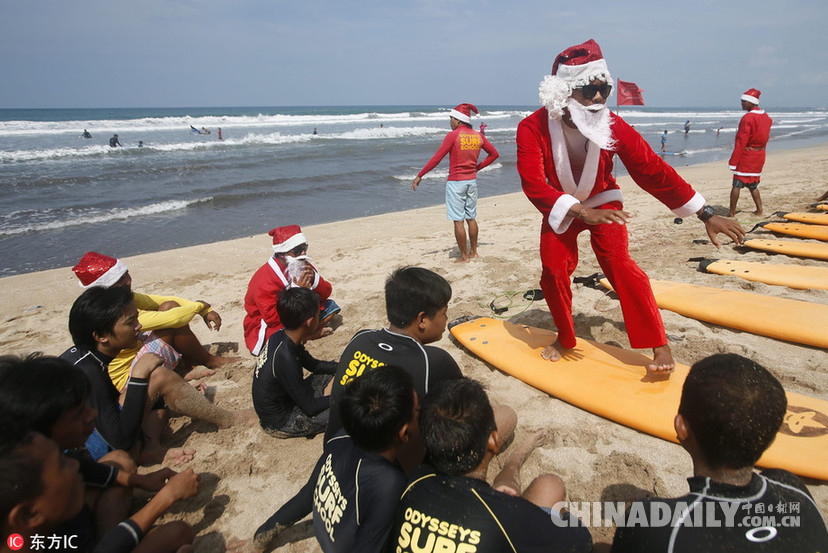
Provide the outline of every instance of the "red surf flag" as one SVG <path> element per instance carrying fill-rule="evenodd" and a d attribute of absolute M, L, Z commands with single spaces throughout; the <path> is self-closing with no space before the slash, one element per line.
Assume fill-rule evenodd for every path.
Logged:
<path fill-rule="evenodd" d="M 643 90 L 638 87 L 635 83 L 618 80 L 617 95 L 617 106 L 628 105 L 645 105 L 642 95 Z"/>

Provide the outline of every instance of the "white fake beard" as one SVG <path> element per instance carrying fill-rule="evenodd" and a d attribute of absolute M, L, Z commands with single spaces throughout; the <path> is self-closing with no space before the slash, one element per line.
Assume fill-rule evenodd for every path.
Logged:
<path fill-rule="evenodd" d="M 286 254 L 285 258 L 287 262 L 287 272 L 290 282 L 295 282 L 299 280 L 306 265 L 309 265 L 310 258 L 306 255 L 302 255 L 294 257 Z"/>
<path fill-rule="evenodd" d="M 605 104 L 593 104 L 589 106 L 584 106 L 574 99 L 570 97 L 567 103 L 567 107 L 572 121 L 581 133 L 588 139 L 598 145 L 601 149 L 612 150 L 615 142 L 612 136 L 610 113 Z"/>

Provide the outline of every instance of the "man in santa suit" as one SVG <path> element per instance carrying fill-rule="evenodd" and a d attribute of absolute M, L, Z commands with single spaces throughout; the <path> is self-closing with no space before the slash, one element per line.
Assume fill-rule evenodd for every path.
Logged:
<path fill-rule="evenodd" d="M 590 40 L 562 52 L 555 60 L 552 72 L 540 85 L 540 97 L 543 107 L 523 120 L 517 129 L 517 165 L 525 194 L 542 214 L 540 253 L 542 264 L 541 286 L 558 330 L 558 339 L 542 351 L 543 358 L 556 361 L 577 345 L 571 310 L 572 296 L 570 279 L 578 260 L 577 235 L 589 229 L 593 249 L 600 265 L 619 297 L 630 342 L 633 348 L 652 348 L 654 360 L 647 367 L 648 373 L 669 374 L 675 365 L 647 275 L 629 258 L 626 222 L 631 215 L 623 210 L 621 191 L 612 175 L 613 156 L 617 154 L 636 183 L 663 203 L 681 218 L 696 214 L 703 221 L 712 243 L 718 247 L 717 234 L 721 232 L 740 244 L 745 233 L 737 222 L 717 216 L 703 198 L 654 152 L 640 135 L 605 106 L 613 82 L 598 44 Z"/>
<path fill-rule="evenodd" d="M 741 188 L 747 187 L 756 205 L 755 215 L 763 215 L 763 209 L 758 186 L 766 155 L 765 147 L 768 141 L 772 121 L 766 112 L 758 108 L 760 91 L 755 89 L 750 89 L 741 96 L 741 106 L 747 113 L 741 118 L 735 139 L 735 147 L 728 163 L 729 167 L 733 174 L 729 216 L 734 218 Z"/>
<path fill-rule="evenodd" d="M 244 301 L 246 314 L 243 324 L 246 345 L 253 355 L 258 355 L 268 338 L 282 327 L 276 308 L 278 295 L 284 288 L 298 286 L 308 288 L 315 291 L 319 296 L 322 303 L 319 330 L 311 339 L 331 334 L 332 328 L 324 326 L 340 309 L 329 297 L 332 291 L 332 285 L 323 279 L 309 262 L 307 254 L 308 245 L 305 237 L 298 225 L 289 225 L 272 229 L 268 234 L 273 237 L 273 248 L 274 254 L 251 278 Z"/>
<path fill-rule="evenodd" d="M 454 232 L 461 256 L 456 262 L 469 262 L 471 258 L 477 258 L 478 226 L 476 219 L 477 188 L 476 174 L 497 159 L 499 155 L 497 151 L 488 141 L 482 132 L 475 131 L 471 125 L 471 112 L 478 113 L 478 109 L 472 104 L 462 103 L 450 111 L 450 124 L 452 131 L 447 134 L 438 150 L 413 181 L 412 188 L 415 192 L 423 177 L 438 165 L 445 156 L 449 153 L 450 164 L 448 178 L 446 184 L 446 203 L 448 219 L 454 222 Z M 488 155 L 482 162 L 477 163 L 482 148 Z M 464 220 L 468 226 L 469 247 L 467 248 Z"/>

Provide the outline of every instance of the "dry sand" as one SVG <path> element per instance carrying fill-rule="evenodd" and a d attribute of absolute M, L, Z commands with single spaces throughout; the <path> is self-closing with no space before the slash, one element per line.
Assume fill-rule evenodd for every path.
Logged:
<path fill-rule="evenodd" d="M 316 266 L 335 288 L 332 296 L 342 308 L 341 323 L 330 337 L 308 344 L 315 357 L 335 360 L 356 330 L 385 326 L 383 284 L 390 271 L 402 265 L 421 265 L 444 275 L 454 288 L 448 316 L 490 315 L 489 302 L 508 303 L 503 293 L 537 288 L 540 271 L 538 248 L 540 215 L 521 193 L 480 200 L 481 257 L 468 264 L 453 263 L 458 251 L 442 206 L 303 228 Z M 528 458 L 522 478 L 525 483 L 541 472 L 554 472 L 564 477 L 571 502 L 631 499 L 646 494 L 673 496 L 686 494 L 691 459 L 679 446 L 615 424 L 557 400 L 491 368 L 459 347 L 447 332 L 438 344 L 452 354 L 466 374 L 485 383 L 493 400 L 513 406 L 519 414 L 518 438 L 541 428 L 550 429 L 550 440 Z M 249 538 L 261 523 L 303 484 L 322 449 L 322 438 L 281 440 L 269 437 L 256 427 L 222 430 L 178 416 L 165 436 L 167 445 L 195 447 L 197 454 L 189 465 L 203 476 L 198 496 L 175 506 L 165 519 L 182 518 L 197 529 L 196 551 L 221 552 L 230 538 Z M 137 291 L 208 300 L 224 319 L 220 332 L 212 332 L 197 318 L 190 324 L 205 344 L 237 344 L 246 360 L 207 379 L 216 403 L 227 408 L 249 408 L 253 361 L 242 341 L 243 298 L 250 275 L 271 255 L 268 235 L 259 236 L 126 258 Z M 828 291 L 790 289 L 697 272 L 687 258 L 701 256 L 809 265 L 826 263 L 738 250 L 728 243 L 720 249 L 692 241 L 706 238 L 702 225 L 693 217 L 675 225 L 672 213 L 624 177 L 619 180 L 626 197 L 625 208 L 636 216 L 629 224 L 631 255 L 650 276 L 828 304 Z M 732 352 L 750 356 L 770 369 L 789 390 L 828 400 L 828 352 L 723 328 L 662 311 L 675 358 L 686 365 L 715 352 Z M 80 290 L 69 267 L 0 279 L 2 294 L 0 340 L 1 353 L 60 353 L 71 343 L 66 325 L 70 307 Z M 828 188 L 823 175 L 828 173 L 828 144 L 812 148 L 770 153 L 760 189 L 767 211 L 802 211 Z M 617 301 L 601 291 L 574 285 L 574 313 L 578 336 L 629 347 Z M 726 214 L 731 177 L 724 161 L 679 169 L 721 214 Z M 279 538 L 275 545 L 279 551 L 318 551 L 310 522 L 305 521 Z M 553 329 L 551 318 L 543 302 L 525 307 L 519 295 L 509 313 L 512 321 Z M 599 271 L 584 233 L 576 277 Z M 762 218 L 753 215 L 750 195 L 743 191 L 737 218 L 747 230 Z M 824 514 L 828 512 L 828 482 L 806 482 Z M 611 540 L 613 528 L 592 528 L 595 542 Z M 303 221 L 273 221 L 273 226 Z"/>

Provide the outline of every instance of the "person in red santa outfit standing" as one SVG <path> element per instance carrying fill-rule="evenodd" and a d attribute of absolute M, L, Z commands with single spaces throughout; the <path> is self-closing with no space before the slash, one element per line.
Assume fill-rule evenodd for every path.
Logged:
<path fill-rule="evenodd" d="M 325 326 L 340 309 L 334 301 L 329 299 L 333 286 L 319 275 L 307 255 L 308 243 L 298 224 L 273 228 L 268 234 L 273 238 L 273 255 L 266 264 L 259 268 L 250 280 L 244 300 L 246 314 L 243 324 L 246 345 L 253 355 L 258 355 L 270 336 L 283 327 L 276 308 L 279 293 L 286 288 L 297 286 L 309 288 L 318 294 L 322 303 L 318 331 L 309 339 L 314 339 L 329 335 L 333 328 Z"/>
<path fill-rule="evenodd" d="M 758 186 L 766 156 L 766 146 L 772 124 L 772 120 L 765 111 L 758 108 L 760 91 L 756 89 L 750 89 L 741 96 L 741 106 L 747 113 L 742 116 L 735 139 L 735 147 L 728 163 L 730 169 L 733 173 L 729 216 L 734 218 L 741 188 L 746 187 L 750 192 L 756 206 L 755 215 L 763 215 L 763 208 Z"/>
<path fill-rule="evenodd" d="M 476 218 L 477 189 L 476 174 L 499 157 L 497 150 L 488 141 L 482 133 L 474 130 L 471 125 L 471 112 L 479 113 L 477 108 L 471 104 L 466 103 L 456 106 L 450 113 L 450 124 L 452 131 L 446 135 L 440 147 L 412 183 L 412 189 L 416 190 L 424 175 L 436 167 L 448 153 L 450 158 L 450 165 L 446 188 L 446 203 L 448 219 L 454 221 L 454 232 L 461 256 L 457 262 L 469 262 L 471 258 L 477 257 L 478 229 Z M 481 162 L 477 163 L 481 148 L 489 155 Z M 467 248 L 467 238 L 464 220 L 468 226 L 469 244 Z"/>
<path fill-rule="evenodd" d="M 571 275 L 578 264 L 577 235 L 589 229 L 593 249 L 600 265 L 619 297 L 631 346 L 635 348 L 653 348 L 653 362 L 646 366 L 650 374 L 669 374 L 675 366 L 659 311 L 647 276 L 629 256 L 626 223 L 631 215 L 623 210 L 621 191 L 612 175 L 613 156 L 618 155 L 634 181 L 682 218 L 695 214 L 703 221 L 713 245 L 720 246 L 716 236 L 721 232 L 740 244 L 745 232 L 736 221 L 717 216 L 703 198 L 651 149 L 644 139 L 622 119 L 608 110 L 605 105 L 612 89 L 613 82 L 599 46 L 593 39 L 566 50 L 557 56 L 551 74 L 540 84 L 540 99 L 543 107 L 520 122 L 517 132 L 517 165 L 525 194 L 542 214 L 540 249 L 542 266 L 541 287 L 558 330 L 558 339 L 542 351 L 543 358 L 556 362 L 576 346 L 572 309 Z"/>

